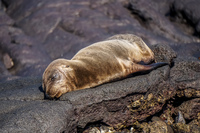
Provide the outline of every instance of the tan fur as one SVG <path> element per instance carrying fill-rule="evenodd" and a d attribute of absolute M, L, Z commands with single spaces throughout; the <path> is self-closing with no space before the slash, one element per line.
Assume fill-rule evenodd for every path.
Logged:
<path fill-rule="evenodd" d="M 70 60 L 62 59 L 58 59 L 49 64 L 45 71 L 43 75 L 43 87 L 46 93 L 51 97 L 55 97 L 59 98 L 63 94 L 71 91 L 83 89 L 93 87 L 107 82 L 126 77 L 132 73 L 140 71 L 145 70 L 145 66 L 138 64 L 141 62 L 147 64 L 154 60 L 154 54 L 149 48 L 142 40 L 142 39 L 134 35 L 128 34 L 123 35 L 117 35 L 112 37 L 107 40 L 93 44 L 87 47 L 82 49 Z"/>

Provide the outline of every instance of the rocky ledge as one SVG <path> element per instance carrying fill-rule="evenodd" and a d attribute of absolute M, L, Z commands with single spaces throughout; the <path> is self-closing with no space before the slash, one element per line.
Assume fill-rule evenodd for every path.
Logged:
<path fill-rule="evenodd" d="M 103 131 L 118 132 L 182 132 L 186 133 L 195 132 L 200 132 L 200 58 L 199 25 L 200 17 L 198 13 L 200 3 L 196 0 L 189 1 L 185 0 L 165 0 L 161 2 L 154 0 L 147 1 L 143 0 L 138 1 L 136 0 L 107 0 L 99 1 L 85 0 L 84 2 L 80 0 L 75 1 L 71 0 L 22 0 L 18 1 L 12 0 L 0 0 L 0 97 L 0 132 L 86 132 L 99 132 Z M 128 78 L 114 82 L 101 85 L 97 87 L 88 89 L 71 92 L 64 95 L 59 100 L 49 100 L 44 98 L 44 94 L 41 87 L 41 75 L 48 64 L 53 60 L 57 58 L 66 58 L 70 59 L 78 50 L 92 43 L 103 40 L 113 35 L 123 33 L 130 33 L 140 36 L 151 48 L 155 54 L 156 61 L 168 62 L 170 64 L 146 73 L 137 73 Z"/>

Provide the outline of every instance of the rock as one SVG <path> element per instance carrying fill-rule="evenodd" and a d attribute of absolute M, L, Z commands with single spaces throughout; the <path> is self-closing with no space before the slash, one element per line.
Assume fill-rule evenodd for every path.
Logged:
<path fill-rule="evenodd" d="M 0 34 L 0 46 L 2 55 L 2 59 L 7 68 L 9 68 L 11 73 L 18 76 L 41 76 L 44 70 L 50 61 L 49 57 L 45 52 L 43 48 L 38 48 L 38 45 L 34 45 L 35 41 L 31 41 L 33 43 L 29 43 L 31 38 L 25 36 L 24 35 L 24 33 L 20 29 L 11 27 L 9 26 L 0 26 L 1 31 Z M 23 35 L 24 39 L 19 39 L 18 37 Z M 15 41 L 12 40 L 14 39 Z M 5 56 L 8 55 L 10 56 Z"/>
<path fill-rule="evenodd" d="M 1 84 L 0 92 L 1 96 L 1 101 L 0 118 L 2 122 L 0 124 L 0 132 L 27 132 L 31 131 L 36 132 L 60 132 L 64 131 L 64 127 L 71 123 L 66 119 L 70 119 L 73 113 L 71 105 L 61 101 L 48 101 L 44 100 L 44 93 L 40 90 L 41 82 L 41 78 L 23 78 L 2 83 Z M 72 130 L 74 128 L 70 128 L 68 131 Z M 73 122 L 75 120 L 72 120 L 72 124 Z"/>
<path fill-rule="evenodd" d="M 56 1 L 52 0 L 22 0 L 18 1 L 14 0 L 1 0 L 0 5 L 0 100 L 0 132 L 74 132 L 83 131 L 95 123 L 103 125 L 112 129 L 117 132 L 138 132 L 143 130 L 146 125 L 150 131 L 161 131 L 160 127 L 164 127 L 163 130 L 168 131 L 170 125 L 175 132 L 199 132 L 199 123 L 200 71 L 200 60 L 199 29 L 198 0 L 189 1 L 183 0 L 165 0 L 161 2 L 154 0 L 147 1 L 143 0 L 137 1 L 133 0 L 129 1 L 123 0 L 119 0 L 115 1 L 111 0 L 98 1 L 86 0 L 87 1 L 60 0 Z M 122 80 L 102 85 L 94 88 L 76 91 L 65 94 L 57 101 L 49 100 L 45 99 L 41 86 L 41 75 L 48 64 L 53 60 L 57 58 L 65 58 L 70 59 L 78 50 L 95 42 L 104 40 L 113 35 L 123 33 L 130 33 L 140 36 L 153 50 L 157 62 L 168 62 L 170 66 L 164 66 L 147 73 L 140 73 L 134 74 L 130 77 Z M 182 112 L 185 123 L 176 122 L 174 117 L 178 116 L 178 111 Z M 150 119 L 154 116 L 158 116 L 164 120 L 154 121 Z M 103 126 L 92 127 L 100 131 Z M 139 123 L 137 128 L 133 127 L 134 123 Z"/>
<path fill-rule="evenodd" d="M 190 25 L 193 29 L 193 34 L 197 34 L 195 35 L 199 36 L 199 23 L 200 25 L 199 21 L 200 19 L 199 10 L 200 12 L 199 6 L 200 4 L 198 0 L 186 1 L 188 0 L 175 0 L 173 4 L 172 3 L 171 13 L 174 15 L 171 15 L 177 18 L 175 19 L 181 19 L 178 21 L 183 21 L 181 22 L 187 21 L 185 22 L 189 24 L 187 25 Z"/>
<path fill-rule="evenodd" d="M 12 60 L 8 54 L 5 54 L 3 57 L 4 64 L 7 69 L 8 69 L 12 68 L 14 64 Z"/>
<path fill-rule="evenodd" d="M 14 24 L 14 20 L 12 20 L 1 8 L 3 7 L 0 7 L 0 18 L 1 22 L 0 20 L 0 25 L 13 25 Z"/>
<path fill-rule="evenodd" d="M 165 8 L 164 12 L 161 5 L 160 9 L 159 7 L 161 3 L 157 2 L 159 3 L 153 1 L 147 2 L 144 0 L 136 1 L 138 0 L 131 0 L 130 2 L 131 6 L 130 8 L 133 14 L 137 16 L 142 20 L 141 22 L 148 28 L 161 35 L 166 37 L 167 39 L 174 40 L 178 42 L 191 42 L 193 37 L 188 37 L 188 35 L 186 35 L 179 29 L 174 26 L 176 25 L 172 25 L 170 21 L 166 16 L 166 15 L 169 11 L 169 8 L 167 11 Z M 169 7 L 169 6 L 172 2 L 171 0 L 169 1 L 162 1 L 162 5 L 163 3 L 165 4 L 164 8 Z M 167 35 L 166 33 L 167 31 Z"/>
<path fill-rule="evenodd" d="M 170 65 L 172 65 L 174 62 L 174 58 L 178 57 L 177 56 L 177 54 L 170 46 L 162 44 L 156 44 L 158 45 L 154 45 L 152 48 L 152 50 L 155 54 L 156 52 L 155 57 L 155 59 L 158 63 L 158 61 L 162 62 L 166 62 Z"/>
<path fill-rule="evenodd" d="M 200 83 L 200 75 L 199 71 L 200 63 L 198 59 L 190 56 L 186 57 L 181 57 L 174 60 L 174 66 L 172 67 L 170 73 L 171 71 L 170 77 L 171 81 L 175 84 L 177 84 L 179 89 L 193 88 L 194 89 L 197 91 L 199 91 Z M 185 82 L 186 81 L 188 82 Z"/>
<path fill-rule="evenodd" d="M 178 108 L 183 114 L 185 119 L 188 120 L 192 120 L 196 118 L 197 118 L 198 112 L 199 114 L 200 106 L 200 98 L 194 98 L 196 99 L 189 100 L 181 104 Z"/>
<path fill-rule="evenodd" d="M 135 122 L 133 125 L 132 130 L 134 132 L 142 132 L 157 133 L 174 133 L 173 129 L 161 119 L 159 117 L 155 116 L 154 116 L 149 123 L 144 122 L 140 124 L 139 122 Z"/>
<path fill-rule="evenodd" d="M 13 81 L 6 82 L 1 84 L 1 100 L 2 105 L 1 107 L 2 115 L 7 117 L 1 117 L 2 121 L 4 121 L 8 124 L 5 125 L 1 122 L 1 127 L 2 131 L 7 131 L 12 132 L 17 131 L 26 132 L 29 130 L 39 131 L 41 132 L 48 131 L 63 131 L 68 132 L 76 129 L 76 127 L 84 128 L 89 122 L 93 122 L 101 120 L 104 123 L 114 126 L 127 120 L 126 124 L 129 125 L 136 119 L 130 119 L 132 115 L 128 107 L 126 106 L 130 105 L 130 101 L 134 99 L 138 99 L 140 97 L 150 89 L 156 87 L 160 82 L 164 82 L 164 71 L 169 68 L 165 66 L 156 70 L 144 75 L 137 75 L 131 78 L 125 79 L 121 81 L 105 84 L 94 88 L 76 91 L 66 94 L 61 97 L 59 101 L 52 101 L 44 100 L 44 95 L 40 88 L 41 84 L 41 79 L 37 78 L 24 79 L 20 79 Z M 160 104 L 159 107 L 152 108 L 150 112 L 146 115 L 145 113 L 138 114 L 138 119 L 144 120 L 148 115 L 153 114 L 161 109 L 163 104 Z M 12 112 L 14 112 L 19 115 L 11 115 Z M 63 123 L 63 125 L 58 125 L 55 123 Z M 41 127 L 36 124 L 42 125 L 47 125 L 42 127 Z M 55 122 L 52 126 L 52 119 Z M 19 123 L 14 126 L 13 123 Z M 23 117 L 23 121 L 19 120 Z M 66 129 L 67 122 L 69 124 Z M 8 128 L 12 126 L 12 129 Z M 21 107 L 19 108 L 19 103 Z M 57 115 L 52 115 L 55 113 Z M 55 116 L 55 118 L 51 117 Z M 9 104 L 7 103 L 12 102 Z"/>
<path fill-rule="evenodd" d="M 153 116 L 152 121 L 149 125 L 148 127 L 150 132 L 161 133 L 174 133 L 174 132 L 170 126 L 168 125 L 158 117 L 154 117 Z M 143 129 L 146 130 L 148 129 Z"/>
<path fill-rule="evenodd" d="M 1 77 L 0 75 L 0 80 L 3 80 L 5 77 L 10 76 L 11 76 L 9 72 L 6 68 L 4 64 L 1 62 L 0 63 L 0 73 Z"/>
<path fill-rule="evenodd" d="M 187 124 L 179 123 L 173 124 L 173 128 L 175 132 L 190 133 L 196 133 L 200 132 L 200 124 L 199 120 L 193 120 L 191 123 Z"/>
<path fill-rule="evenodd" d="M 178 111 L 178 116 L 176 118 L 176 123 L 181 123 L 186 124 L 185 118 L 184 117 L 182 113 L 180 112 L 182 111 Z"/>
<path fill-rule="evenodd" d="M 10 16 L 16 21 L 16 25 L 22 29 L 26 33 L 30 36 L 35 38 L 45 45 L 47 53 L 54 59 L 61 57 L 70 59 L 78 50 L 90 44 L 107 38 L 114 34 L 127 33 L 133 33 L 140 36 L 147 42 L 151 44 L 175 42 L 191 42 L 198 39 L 192 36 L 186 35 L 172 23 L 166 15 L 170 13 L 170 5 L 174 2 L 170 1 L 161 2 L 149 1 L 151 2 L 141 1 L 137 2 L 133 0 L 130 3 L 125 1 L 119 0 L 115 2 L 111 0 L 104 2 L 84 1 L 86 2 L 76 1 L 67 1 L 63 0 L 59 1 L 42 1 L 40 2 L 32 0 L 28 2 L 24 0 L 18 2 L 5 2 L 9 5 L 7 11 Z M 57 47 L 56 47 L 59 52 L 55 52 L 55 43 Z M 116 8 L 119 10 L 112 10 Z M 142 6 L 147 5 L 149 6 Z"/>
<path fill-rule="evenodd" d="M 189 57 L 193 57 L 197 59 L 198 60 L 199 60 L 200 52 L 200 46 L 199 48 L 200 43 L 186 43 L 182 44 L 170 44 L 170 47 L 177 53 L 179 57 L 185 57 L 185 58 Z"/>
<path fill-rule="evenodd" d="M 107 38 L 115 34 L 124 33 L 132 33 L 140 36 L 150 45 L 160 43 L 189 42 L 198 41 L 198 39 L 191 34 L 187 35 L 173 23 L 170 21 L 172 9 L 172 5 L 178 5 L 179 3 L 171 1 L 158 2 L 153 0 L 149 2 L 143 1 L 138 2 L 133 0 L 129 2 L 122 0 L 118 0 L 114 2 L 110 0 L 102 2 L 86 1 L 85 2 L 79 1 L 69 1 L 61 0 L 56 2 L 52 0 L 48 1 L 38 1 L 32 0 L 28 2 L 24 0 L 19 2 L 15 1 L 3 1 L 4 5 L 6 5 L 6 13 L 3 14 L 3 18 L 7 18 L 11 17 L 13 19 L 6 20 L 5 26 L 1 26 L 0 28 L 2 32 L 0 36 L 0 42 L 7 43 L 4 45 L 9 45 L 9 43 L 20 44 L 16 47 L 22 47 L 22 44 L 29 47 L 33 46 L 35 48 L 23 48 L 27 52 L 30 50 L 35 52 L 30 52 L 26 55 L 22 54 L 24 56 L 28 56 L 32 63 L 19 61 L 14 62 L 17 66 L 10 73 L 20 76 L 26 76 L 28 75 L 39 76 L 44 69 L 48 64 L 52 60 L 60 57 L 70 59 L 80 49 L 93 43 Z M 13 59 L 16 60 L 27 60 L 15 54 L 14 57 L 19 59 Z M 37 57 L 33 60 L 33 54 L 37 53 Z M 15 22 L 15 28 L 7 25 L 13 25 Z M 41 61 L 43 59 L 49 61 Z M 10 20 L 14 21 L 11 24 Z M 119 10 L 112 10 L 116 8 Z M 9 48 L 7 51 L 11 51 Z M 45 64 L 42 66 L 39 64 Z M 37 71 L 38 67 L 40 71 Z"/>

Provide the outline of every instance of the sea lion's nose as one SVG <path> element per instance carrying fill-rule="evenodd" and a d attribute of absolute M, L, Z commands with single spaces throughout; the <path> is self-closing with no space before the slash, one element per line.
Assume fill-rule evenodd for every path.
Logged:
<path fill-rule="evenodd" d="M 50 100 L 54 99 L 47 94 L 47 93 L 44 93 L 44 99 L 52 99 Z"/>

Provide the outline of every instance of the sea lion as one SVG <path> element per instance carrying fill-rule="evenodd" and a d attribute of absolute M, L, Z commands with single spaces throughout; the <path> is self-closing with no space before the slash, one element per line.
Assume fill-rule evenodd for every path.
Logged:
<path fill-rule="evenodd" d="M 158 67 L 167 64 L 165 63 L 152 63 L 154 60 L 154 54 L 148 46 L 143 42 L 141 38 L 131 34 L 122 34 L 120 35 L 116 35 L 111 37 L 104 41 L 95 43 L 89 46 L 82 49 L 70 60 L 62 59 L 58 59 L 51 62 L 44 72 L 43 75 L 43 88 L 46 94 L 52 98 L 59 98 L 63 94 L 71 91 L 89 88 L 108 82 L 115 80 L 124 78 L 135 72 L 151 70 Z"/>

